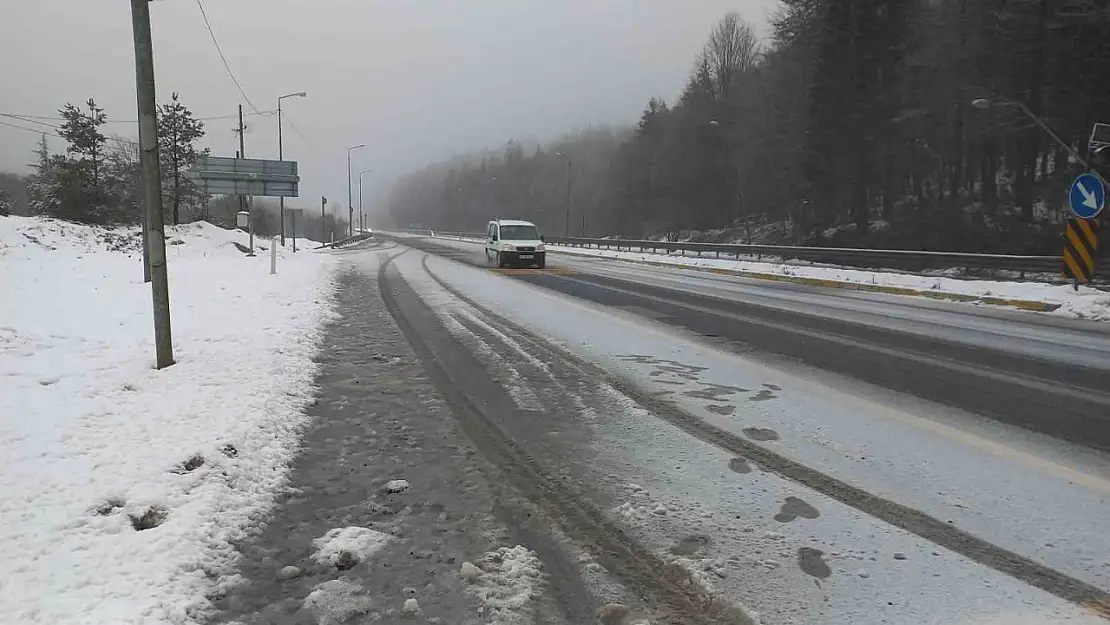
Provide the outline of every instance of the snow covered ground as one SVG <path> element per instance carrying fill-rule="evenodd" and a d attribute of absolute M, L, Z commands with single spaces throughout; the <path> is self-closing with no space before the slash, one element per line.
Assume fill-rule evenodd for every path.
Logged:
<path fill-rule="evenodd" d="M 136 232 L 112 231 L 38 218 L 0 217 L 0 395 L 0 550 L 7 560 L 0 581 L 0 624 L 190 623 L 210 607 L 205 596 L 235 581 L 233 542 L 260 522 L 284 477 L 305 419 L 301 408 L 312 398 L 317 342 L 331 310 L 333 257 L 312 252 L 279 251 L 278 274 L 271 277 L 268 251 L 247 259 L 231 242 L 246 243 L 246 235 L 201 223 L 171 228 L 167 248 L 176 365 L 155 371 L 150 288 L 142 282 L 140 245 Z"/>
<path fill-rule="evenodd" d="M 1019 300 L 1060 306 L 1052 314 L 1074 318 L 1110 321 L 1110 293 L 1085 286 L 1076 291 L 1071 286 L 1032 282 L 988 280 L 968 280 L 938 275 L 920 275 L 888 271 L 878 271 L 806 264 L 761 262 L 668 254 L 557 246 L 548 246 L 549 251 L 569 255 L 606 258 L 641 263 L 652 263 L 749 274 L 760 274 L 913 290 L 937 295 L 944 294 L 1001 300 Z M 443 240 L 455 240 L 468 245 L 478 240 L 436 235 Z"/>

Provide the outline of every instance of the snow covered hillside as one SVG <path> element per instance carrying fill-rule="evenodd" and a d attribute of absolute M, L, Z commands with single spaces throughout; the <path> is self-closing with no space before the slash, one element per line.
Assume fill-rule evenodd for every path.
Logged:
<path fill-rule="evenodd" d="M 301 409 L 312 397 L 316 350 L 322 323 L 331 316 L 333 257 L 310 251 L 280 251 L 277 275 L 269 275 L 269 252 L 247 259 L 231 242 L 246 243 L 246 236 L 201 222 L 170 229 L 167 248 L 176 365 L 155 371 L 150 288 L 142 282 L 141 251 L 137 231 L 113 231 L 38 218 L 0 217 L 0 538 L 5 565 L 0 581 L 0 624 L 189 623 L 208 609 L 207 595 L 235 581 L 233 542 L 261 520 L 284 477 L 305 419 Z"/>

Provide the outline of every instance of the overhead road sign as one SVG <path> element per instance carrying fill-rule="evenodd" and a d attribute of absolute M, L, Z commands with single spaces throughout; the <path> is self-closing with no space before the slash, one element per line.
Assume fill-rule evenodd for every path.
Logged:
<path fill-rule="evenodd" d="M 286 161 L 255 159 L 244 159 L 225 157 L 202 156 L 188 173 L 189 177 L 208 194 L 215 195 L 265 196 L 272 197 L 298 197 L 299 185 L 298 165 L 296 161 Z"/>
<path fill-rule="evenodd" d="M 1088 283 L 1094 278 L 1098 257 L 1098 221 L 1094 219 L 1068 219 L 1066 227 L 1064 253 L 1064 274 L 1068 279 L 1073 280 L 1075 285 Z"/>
<path fill-rule="evenodd" d="M 1096 175 L 1092 173 L 1084 173 L 1077 177 L 1069 190 L 1069 201 L 1072 212 L 1081 219 L 1088 219 L 1096 217 L 1104 208 L 1106 197 L 1106 190 L 1102 180 Z"/>

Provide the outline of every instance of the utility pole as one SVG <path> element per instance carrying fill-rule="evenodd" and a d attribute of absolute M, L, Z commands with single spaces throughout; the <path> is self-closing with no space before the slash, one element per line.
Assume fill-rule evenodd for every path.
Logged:
<path fill-rule="evenodd" d="M 150 283 L 152 280 L 150 266 L 150 252 L 149 239 L 146 234 L 150 227 L 147 210 L 144 202 L 141 212 L 141 225 L 143 233 L 142 240 L 142 254 L 144 279 L 144 283 Z"/>
<path fill-rule="evenodd" d="M 570 211 L 571 181 L 572 162 L 568 156 L 567 161 L 566 193 L 565 204 L 565 227 L 564 238 L 569 238 Z"/>
<path fill-rule="evenodd" d="M 566 187 L 564 226 L 564 238 L 569 237 L 570 211 L 571 178 L 572 166 L 572 162 L 569 156 L 557 151 L 554 155 L 564 158 L 567 164 Z"/>
<path fill-rule="evenodd" d="M 325 243 L 327 236 L 326 232 L 327 228 L 326 221 L 325 211 L 327 203 L 327 198 L 323 196 L 321 198 L 321 244 Z"/>
<path fill-rule="evenodd" d="M 136 69 L 137 106 L 139 125 L 140 162 L 144 189 L 145 238 L 149 248 L 157 369 L 163 369 L 174 364 L 166 261 L 159 158 L 157 135 L 157 115 L 153 55 L 148 0 L 131 0 Z"/>
<path fill-rule="evenodd" d="M 245 153 L 245 141 L 244 137 L 245 133 L 245 129 L 243 119 L 243 108 L 241 103 L 238 107 L 238 125 L 234 132 L 238 134 L 239 142 L 239 151 L 237 154 L 237 158 L 246 158 Z M 245 196 L 238 196 L 239 202 L 239 210 L 242 211 L 246 210 L 246 200 Z"/>
<path fill-rule="evenodd" d="M 279 196 L 279 218 L 280 238 L 281 246 L 284 247 L 286 243 L 285 230 L 285 217 L 284 196 Z M 283 161 L 282 130 L 282 116 L 281 103 L 282 97 L 279 97 L 277 101 L 278 108 L 277 115 L 278 119 L 279 161 Z M 295 239 L 294 241 L 294 253 L 295 251 Z"/>

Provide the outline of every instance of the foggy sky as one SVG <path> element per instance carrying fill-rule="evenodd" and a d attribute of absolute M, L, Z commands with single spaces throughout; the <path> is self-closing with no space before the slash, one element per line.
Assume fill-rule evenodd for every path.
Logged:
<path fill-rule="evenodd" d="M 776 0 L 208 0 L 203 4 L 228 62 L 255 107 L 264 112 L 275 110 L 278 95 L 305 90 L 309 96 L 283 100 L 286 117 L 308 140 L 284 125 L 285 158 L 300 161 L 301 197 L 287 201 L 290 206 L 318 207 L 321 194 L 346 206 L 346 147 L 365 142 L 369 147 L 353 153 L 357 205 L 357 171 L 374 168 L 366 177 L 367 209 L 375 192 L 384 191 L 396 176 L 452 154 L 504 144 L 509 138 L 548 140 L 589 125 L 634 123 L 650 96 L 674 100 L 688 76 L 695 56 L 718 18 L 735 9 L 763 34 Z M 93 96 L 111 120 L 135 120 L 134 62 L 129 3 L 125 0 L 34 0 L 5 2 L 0 27 L 0 113 L 51 116 L 68 101 L 78 104 Z M 196 0 L 158 0 L 151 3 L 158 99 L 164 103 L 175 90 L 198 117 L 234 115 L 238 104 L 252 112 L 225 71 L 207 31 Z M 0 126 L 0 170 L 28 173 L 37 134 Z M 271 116 L 247 116 L 246 156 L 277 158 L 277 119 Z M 206 121 L 207 135 L 201 142 L 217 155 L 235 156 L 234 119 Z M 134 122 L 107 125 L 109 132 L 135 138 Z M 51 137 L 51 149 L 60 150 L 65 142 Z M 0 121 L 26 126 L 34 125 L 0 117 Z"/>

